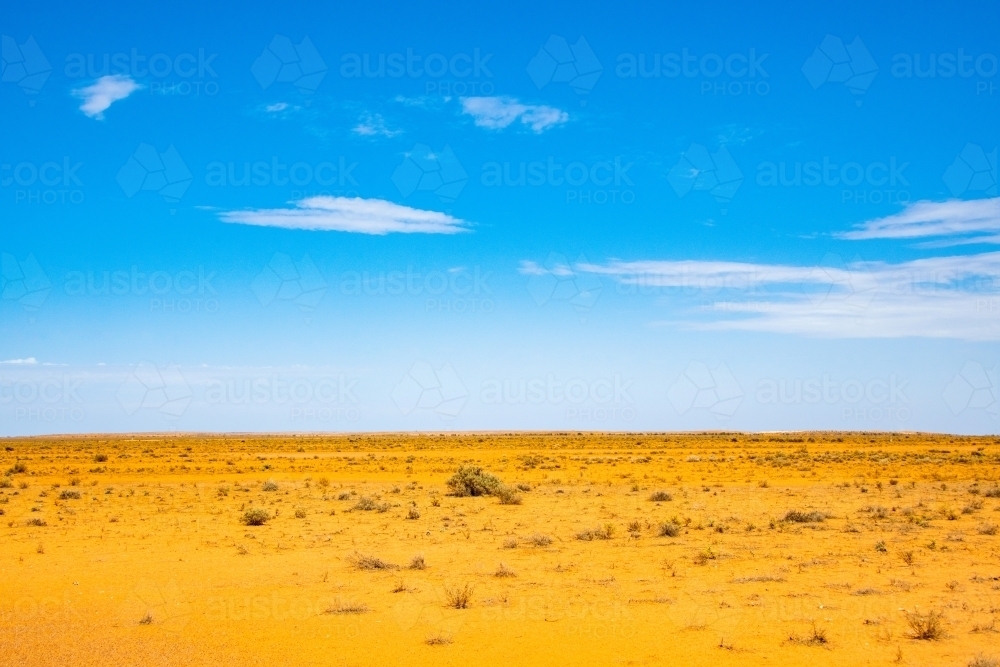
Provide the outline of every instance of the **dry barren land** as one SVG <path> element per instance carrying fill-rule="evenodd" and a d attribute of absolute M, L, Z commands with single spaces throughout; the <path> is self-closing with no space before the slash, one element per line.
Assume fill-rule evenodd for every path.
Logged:
<path fill-rule="evenodd" d="M 900 434 L 491 434 L 321 436 L 102 436 L 0 440 L 0 663 L 7 665 L 533 665 L 996 665 L 1000 654 L 1000 439 Z"/>

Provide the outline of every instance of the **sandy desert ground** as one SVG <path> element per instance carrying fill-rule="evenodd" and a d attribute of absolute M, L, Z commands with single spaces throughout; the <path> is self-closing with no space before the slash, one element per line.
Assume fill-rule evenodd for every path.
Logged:
<path fill-rule="evenodd" d="M 95 436 L 0 440 L 0 663 L 12 665 L 625 665 L 995 665 L 1000 655 L 1000 439 L 900 434 L 491 434 L 311 436 Z M 505 483 L 497 495 L 454 496 L 445 482 L 463 465 L 479 466 Z"/>

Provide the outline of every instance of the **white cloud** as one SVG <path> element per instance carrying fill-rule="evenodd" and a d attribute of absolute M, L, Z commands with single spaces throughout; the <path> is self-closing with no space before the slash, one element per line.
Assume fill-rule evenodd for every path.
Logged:
<path fill-rule="evenodd" d="M 387 126 L 383 117 L 379 114 L 372 115 L 366 114 L 356 127 L 351 131 L 362 136 L 382 136 L 391 138 L 402 133 L 402 130 L 395 130 L 391 129 Z"/>
<path fill-rule="evenodd" d="M 900 213 L 864 222 L 851 231 L 840 233 L 838 237 L 851 240 L 886 239 L 908 239 L 942 237 L 947 238 L 926 244 L 935 247 L 976 243 L 1000 244 L 1000 198 L 972 200 L 950 200 L 942 202 L 920 201 L 909 205 Z"/>
<path fill-rule="evenodd" d="M 541 133 L 557 125 L 567 122 L 569 118 L 568 113 L 552 107 L 541 105 L 527 105 L 519 103 L 517 99 L 506 97 L 461 97 L 463 113 L 473 116 L 474 121 L 477 126 L 493 129 L 504 129 L 517 120 L 528 126 L 536 133 Z"/>
<path fill-rule="evenodd" d="M 271 113 L 276 113 L 280 112 L 289 108 L 288 104 L 284 102 L 280 102 L 272 104 L 265 106 L 265 111 Z"/>
<path fill-rule="evenodd" d="M 911 337 L 950 338 L 969 340 L 1000 340 L 1000 319 L 995 315 L 1000 298 L 1000 251 L 972 255 L 928 258 L 893 264 L 855 260 L 848 263 L 831 254 L 820 264 L 807 266 L 691 260 L 622 262 L 576 265 L 575 270 L 609 276 L 620 283 L 620 291 L 664 297 L 663 302 L 677 308 L 669 324 L 689 329 L 758 331 L 835 338 L 888 338 Z M 532 269 L 522 264 L 522 272 Z"/>
<path fill-rule="evenodd" d="M 36 358 L 32 357 L 21 359 L 12 359 L 8 360 L 0 361 L 0 364 L 19 365 L 38 365 Z"/>
<path fill-rule="evenodd" d="M 396 204 L 385 200 L 341 197 L 317 196 L 294 202 L 296 208 L 228 211 L 219 214 L 220 220 L 230 223 L 321 231 L 337 231 L 379 235 L 399 233 L 453 234 L 468 231 L 467 222 L 439 212 L 416 209 Z"/>
<path fill-rule="evenodd" d="M 127 98 L 130 94 L 143 87 L 126 75 L 109 75 L 100 77 L 92 84 L 83 88 L 73 90 L 73 95 L 83 100 L 80 109 L 89 117 L 100 120 L 104 118 L 103 112 L 107 110 L 114 102 Z"/>

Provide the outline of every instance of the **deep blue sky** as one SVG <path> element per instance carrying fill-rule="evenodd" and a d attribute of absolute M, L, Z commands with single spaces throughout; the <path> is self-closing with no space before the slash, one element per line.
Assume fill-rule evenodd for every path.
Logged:
<path fill-rule="evenodd" d="M 1000 221 L 996 164 L 1000 111 L 998 4 L 969 2 L 942 6 L 679 4 L 668 6 L 511 3 L 489 8 L 391 3 L 334 6 L 173 3 L 169 6 L 6 3 L 0 17 L 4 68 L 0 94 L 0 249 L 4 261 L 0 322 L 0 434 L 135 430 L 742 429 L 835 428 L 997 432 L 1000 320 Z"/>

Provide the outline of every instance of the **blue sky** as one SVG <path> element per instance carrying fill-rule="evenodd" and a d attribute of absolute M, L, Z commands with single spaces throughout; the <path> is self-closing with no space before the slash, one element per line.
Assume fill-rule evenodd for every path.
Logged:
<path fill-rule="evenodd" d="M 494 10 L 390 4 L 341 7 L 174 4 L 162 10 L 109 2 L 99 10 L 10 3 L 3 13 L 0 149 L 0 252 L 4 253 L 0 307 L 0 434 L 133 431 L 235 431 L 841 429 L 997 433 L 1000 404 L 1000 201 L 997 190 L 999 11 L 995 3 L 969 2 L 947 7 L 882 8 L 854 2 L 830 7 L 644 6 L 507 4 Z"/>

